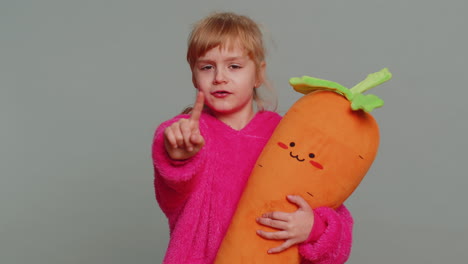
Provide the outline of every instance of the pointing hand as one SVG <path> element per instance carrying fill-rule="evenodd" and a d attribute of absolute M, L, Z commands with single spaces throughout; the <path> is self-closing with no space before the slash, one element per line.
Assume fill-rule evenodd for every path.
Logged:
<path fill-rule="evenodd" d="M 164 138 L 165 148 L 168 154 L 172 159 L 179 160 L 183 160 L 192 157 L 199 152 L 199 151 L 203 146 L 205 142 L 199 130 L 199 121 L 204 105 L 204 95 L 202 92 L 198 92 L 196 100 L 190 116 L 189 118 L 182 118 L 165 129 L 164 134 Z"/>

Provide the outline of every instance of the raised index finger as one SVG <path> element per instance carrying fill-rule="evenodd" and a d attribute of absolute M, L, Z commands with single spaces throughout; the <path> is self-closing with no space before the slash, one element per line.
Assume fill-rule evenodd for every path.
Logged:
<path fill-rule="evenodd" d="M 190 120 L 194 121 L 198 123 L 199 120 L 204 106 L 204 95 L 200 90 L 197 95 L 196 101 L 194 105 L 191 113 Z"/>

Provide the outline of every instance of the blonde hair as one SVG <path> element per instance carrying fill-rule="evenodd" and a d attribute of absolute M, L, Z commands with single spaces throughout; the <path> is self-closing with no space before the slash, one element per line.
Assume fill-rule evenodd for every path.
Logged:
<path fill-rule="evenodd" d="M 255 64 L 257 72 L 257 76 L 261 74 L 261 69 L 262 65 L 265 61 L 265 49 L 263 44 L 262 33 L 258 25 L 253 20 L 248 17 L 229 12 L 223 12 L 221 13 L 215 13 L 201 20 L 195 24 L 188 39 L 187 61 L 192 71 L 198 58 L 204 55 L 211 49 L 219 46 L 221 48 L 232 48 L 237 44 L 241 44 Z M 254 89 L 254 100 L 260 112 L 267 109 L 275 111 L 277 103 L 274 91 L 263 75 L 259 76 L 273 99 L 272 102 L 268 102 L 264 99 L 260 97 L 257 91 L 258 88 Z"/>

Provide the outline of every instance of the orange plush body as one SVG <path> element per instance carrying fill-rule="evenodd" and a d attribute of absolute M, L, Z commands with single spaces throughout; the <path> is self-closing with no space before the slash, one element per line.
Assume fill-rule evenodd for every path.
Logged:
<path fill-rule="evenodd" d="M 359 184 L 370 167 L 377 153 L 379 142 L 379 130 L 375 119 L 368 113 L 361 110 L 353 111 L 348 100 L 342 95 L 333 91 L 315 91 L 300 98 L 285 115 L 274 132 L 257 161 L 250 177 L 228 231 L 219 250 L 215 263 L 219 264 L 228 263 L 300 263 L 300 257 L 296 245 L 278 254 L 267 254 L 268 249 L 279 246 L 285 241 L 266 240 L 256 235 L 256 230 L 274 231 L 256 223 L 255 219 L 264 213 L 273 211 L 294 212 L 298 208 L 286 200 L 287 195 L 300 195 L 314 208 L 324 206 L 336 208 L 346 200 Z"/>

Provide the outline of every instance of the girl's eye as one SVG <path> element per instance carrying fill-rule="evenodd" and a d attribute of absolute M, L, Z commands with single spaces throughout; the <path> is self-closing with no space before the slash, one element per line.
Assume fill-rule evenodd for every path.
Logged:
<path fill-rule="evenodd" d="M 241 67 L 241 66 L 236 64 L 232 64 L 231 66 L 230 64 L 230 68 L 235 69 L 240 69 Z"/>
<path fill-rule="evenodd" d="M 211 65 L 204 65 L 206 66 L 202 66 L 201 69 L 202 70 L 209 70 L 213 68 L 213 66 Z"/>

